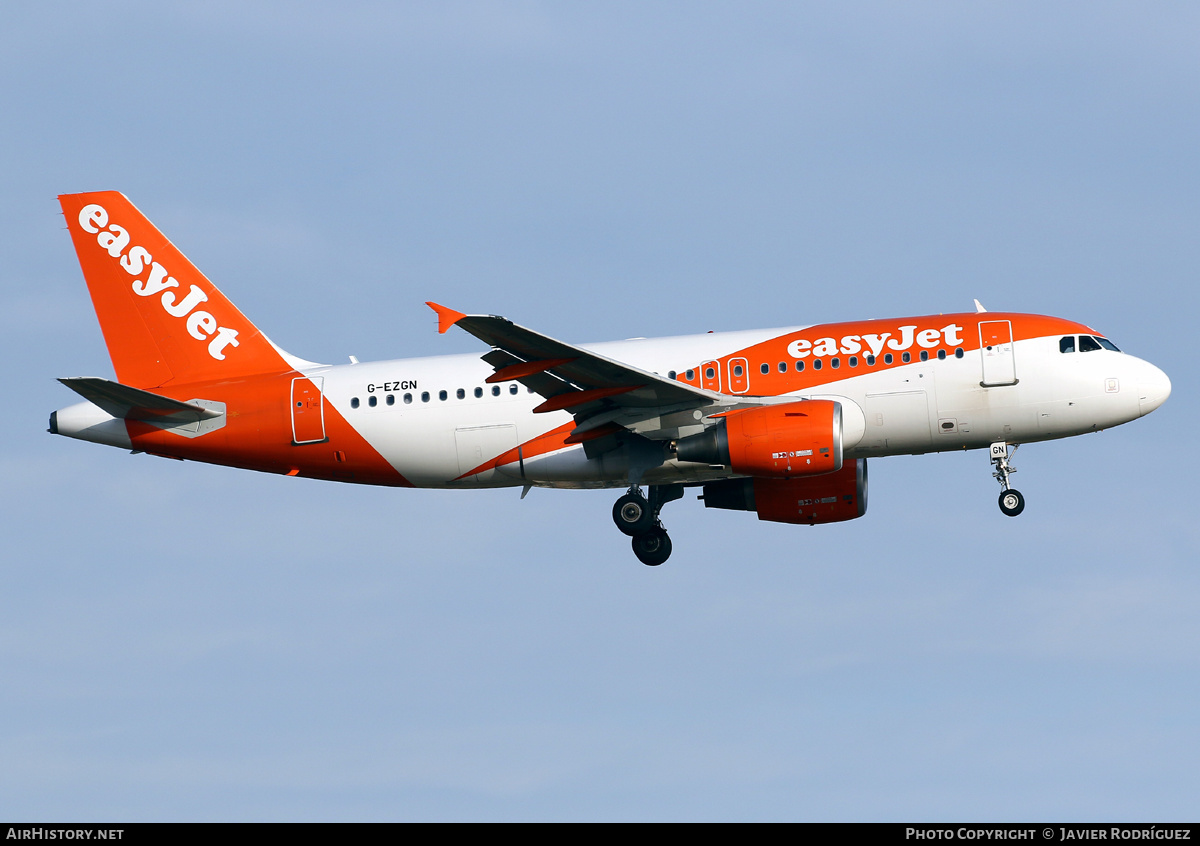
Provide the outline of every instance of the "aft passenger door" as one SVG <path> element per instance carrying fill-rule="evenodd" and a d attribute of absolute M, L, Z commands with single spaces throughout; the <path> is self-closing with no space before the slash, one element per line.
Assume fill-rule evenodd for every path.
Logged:
<path fill-rule="evenodd" d="M 981 385 L 985 387 L 1000 386 L 1016 384 L 1015 365 L 1011 322 L 1007 320 L 995 320 L 979 322 L 980 350 L 982 361 L 982 376 Z"/>
<path fill-rule="evenodd" d="M 294 445 L 326 441 L 323 417 L 323 377 L 297 377 L 292 380 L 291 391 L 291 410 Z"/>

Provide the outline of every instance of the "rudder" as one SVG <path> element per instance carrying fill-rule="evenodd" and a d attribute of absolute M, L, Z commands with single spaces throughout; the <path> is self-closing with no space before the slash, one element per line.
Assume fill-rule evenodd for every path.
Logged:
<path fill-rule="evenodd" d="M 116 374 L 120 383 L 140 388 L 291 370 L 283 355 L 123 194 L 112 191 L 59 196 L 60 201 Z"/>

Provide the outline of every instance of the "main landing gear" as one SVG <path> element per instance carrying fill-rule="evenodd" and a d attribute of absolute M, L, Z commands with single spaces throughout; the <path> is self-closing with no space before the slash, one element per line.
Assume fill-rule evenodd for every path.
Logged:
<path fill-rule="evenodd" d="M 1023 495 L 1018 491 L 1010 487 L 1009 481 L 1010 474 L 1015 473 L 1016 469 L 1010 462 L 1019 445 L 1012 446 L 1011 451 L 1007 442 L 998 442 L 992 444 L 990 449 L 991 461 L 995 468 L 993 475 L 1003 488 L 998 501 L 1001 510 L 1006 516 L 1014 517 L 1020 514 L 1026 505 Z"/>
<path fill-rule="evenodd" d="M 613 520 L 620 531 L 631 537 L 633 551 L 640 561 L 648 566 L 658 566 L 668 559 L 672 550 L 671 542 L 658 516 L 663 504 L 683 496 L 683 485 L 651 485 L 649 500 L 643 495 L 639 486 L 633 485 L 626 494 L 618 499 L 613 508 Z"/>

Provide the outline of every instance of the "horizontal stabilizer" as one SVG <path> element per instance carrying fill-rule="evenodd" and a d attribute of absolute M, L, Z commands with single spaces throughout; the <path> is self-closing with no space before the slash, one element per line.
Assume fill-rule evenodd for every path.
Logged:
<path fill-rule="evenodd" d="M 167 418 L 195 422 L 220 416 L 220 411 L 162 396 L 98 377 L 78 377 L 74 378 L 59 378 L 60 382 L 112 416 L 121 419 L 160 422 Z"/>

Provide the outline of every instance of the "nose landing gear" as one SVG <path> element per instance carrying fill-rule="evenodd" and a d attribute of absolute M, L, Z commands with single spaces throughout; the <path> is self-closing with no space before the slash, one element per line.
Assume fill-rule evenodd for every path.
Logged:
<path fill-rule="evenodd" d="M 668 559 L 672 550 L 671 542 L 659 519 L 659 512 L 665 503 L 683 497 L 683 485 L 651 485 L 649 500 L 643 495 L 639 486 L 633 485 L 626 494 L 618 499 L 613 508 L 613 520 L 620 531 L 631 537 L 632 548 L 637 558 L 648 566 L 658 566 Z"/>
<path fill-rule="evenodd" d="M 1026 505 L 1023 495 L 1018 491 L 1010 487 L 1009 482 L 1010 474 L 1015 473 L 1017 469 L 1011 465 L 1011 458 L 1015 453 L 1019 445 L 1012 446 L 1011 451 L 1007 442 L 997 442 L 990 445 L 991 461 L 995 468 L 993 476 L 1000 483 L 1002 490 L 998 502 L 1001 511 L 1007 516 L 1014 517 L 1020 514 Z"/>

